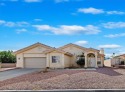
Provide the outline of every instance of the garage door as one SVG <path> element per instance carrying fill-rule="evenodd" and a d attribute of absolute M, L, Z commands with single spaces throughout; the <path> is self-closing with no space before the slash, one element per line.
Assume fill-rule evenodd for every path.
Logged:
<path fill-rule="evenodd" d="M 44 57 L 27 57 L 23 59 L 25 60 L 25 63 L 24 64 L 25 68 L 45 68 L 46 66 L 46 58 Z"/>

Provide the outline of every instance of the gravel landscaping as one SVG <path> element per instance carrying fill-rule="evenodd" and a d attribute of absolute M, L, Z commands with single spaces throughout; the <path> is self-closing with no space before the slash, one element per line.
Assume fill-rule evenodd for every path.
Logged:
<path fill-rule="evenodd" d="M 0 90 L 40 90 L 61 89 L 125 89 L 125 69 L 121 69 L 103 68 L 99 68 L 96 70 L 63 70 L 65 69 L 59 70 L 55 70 L 45 73 L 36 72 L 28 74 L 27 74 L 17 77 L 3 81 L 0 81 Z"/>

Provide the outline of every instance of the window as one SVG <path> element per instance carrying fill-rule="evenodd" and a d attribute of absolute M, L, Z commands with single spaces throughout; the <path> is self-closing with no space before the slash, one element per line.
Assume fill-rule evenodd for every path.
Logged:
<path fill-rule="evenodd" d="M 56 63 L 60 62 L 60 57 L 58 56 L 52 56 L 52 63 Z"/>
<path fill-rule="evenodd" d="M 97 61 L 97 64 L 101 64 L 101 61 Z"/>

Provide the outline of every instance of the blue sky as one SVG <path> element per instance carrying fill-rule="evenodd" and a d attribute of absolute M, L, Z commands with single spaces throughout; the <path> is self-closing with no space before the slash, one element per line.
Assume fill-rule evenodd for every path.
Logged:
<path fill-rule="evenodd" d="M 35 43 L 38 42 L 54 47 L 59 47 L 69 43 L 73 43 L 86 47 L 90 47 L 98 49 L 103 48 L 105 49 L 105 53 L 108 57 L 112 55 L 112 53 L 121 54 L 125 53 L 125 42 L 124 44 L 125 36 L 125 1 L 123 0 L 0 0 L 0 42 L 1 42 L 0 46 L 0 50 L 17 50 Z"/>

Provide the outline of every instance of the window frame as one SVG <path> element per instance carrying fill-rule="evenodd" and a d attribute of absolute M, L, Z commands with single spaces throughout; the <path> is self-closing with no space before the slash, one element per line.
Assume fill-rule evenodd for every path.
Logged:
<path fill-rule="evenodd" d="M 60 56 L 52 56 L 51 59 L 52 59 L 52 63 L 60 63 Z"/>

